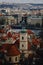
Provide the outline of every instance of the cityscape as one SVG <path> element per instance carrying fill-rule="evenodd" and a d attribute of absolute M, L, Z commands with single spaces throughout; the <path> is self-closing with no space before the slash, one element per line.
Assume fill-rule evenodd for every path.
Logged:
<path fill-rule="evenodd" d="M 7 3 L 3 2 L 5 3 L 0 3 L 0 65 L 43 65 L 43 4 L 39 4 L 29 3 Z"/>

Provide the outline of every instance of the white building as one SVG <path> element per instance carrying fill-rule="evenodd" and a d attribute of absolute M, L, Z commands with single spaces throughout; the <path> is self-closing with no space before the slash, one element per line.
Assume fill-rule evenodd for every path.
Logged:
<path fill-rule="evenodd" d="M 20 58 L 20 54 L 21 54 L 19 50 L 17 49 L 15 45 L 9 45 L 7 52 L 5 57 L 7 61 L 13 64 L 18 65 Z"/>
<path fill-rule="evenodd" d="M 26 31 L 21 31 L 20 34 L 20 51 L 24 53 L 27 53 L 28 49 L 28 44 L 27 39 L 28 41 L 27 36 L 28 36 Z"/>

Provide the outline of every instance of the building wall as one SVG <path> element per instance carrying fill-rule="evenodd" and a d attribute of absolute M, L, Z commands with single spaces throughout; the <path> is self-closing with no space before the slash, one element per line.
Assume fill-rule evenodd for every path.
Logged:
<path fill-rule="evenodd" d="M 27 41 L 27 33 L 20 33 L 20 41 L 25 42 L 23 41 Z M 21 38 L 24 37 L 24 39 Z"/>
<path fill-rule="evenodd" d="M 42 25 L 42 19 L 40 18 L 38 19 L 37 17 L 36 19 L 34 18 L 32 19 L 31 20 L 31 24 L 41 23 L 39 24 Z"/>
<path fill-rule="evenodd" d="M 28 18 L 28 24 L 34 24 L 35 26 L 36 23 L 40 23 L 41 26 L 42 24 L 42 18 Z"/>
<path fill-rule="evenodd" d="M 16 56 L 6 56 L 6 59 L 8 62 L 10 57 L 11 59 L 11 63 L 18 63 L 20 59 L 20 55 Z M 17 59 L 17 60 L 16 61 L 16 59 Z"/>
<path fill-rule="evenodd" d="M 43 15 L 43 10 L 41 10 L 41 15 Z"/>
<path fill-rule="evenodd" d="M 28 41 L 27 37 L 27 33 L 20 33 L 20 50 L 21 52 L 24 51 L 22 52 L 27 53 L 28 48 L 28 44 L 27 39 Z M 23 38 L 22 39 L 22 37 L 23 37 Z"/>
<path fill-rule="evenodd" d="M 28 45 L 27 42 L 20 42 L 20 50 L 27 50 L 28 49 Z"/>
<path fill-rule="evenodd" d="M 22 15 L 18 14 L 18 22 L 19 24 L 22 19 Z"/>

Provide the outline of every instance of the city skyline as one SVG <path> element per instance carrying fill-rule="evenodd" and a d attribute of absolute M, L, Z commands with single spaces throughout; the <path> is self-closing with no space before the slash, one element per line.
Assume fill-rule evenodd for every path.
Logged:
<path fill-rule="evenodd" d="M 43 0 L 0 0 L 0 3 L 4 2 L 9 3 L 43 3 Z"/>

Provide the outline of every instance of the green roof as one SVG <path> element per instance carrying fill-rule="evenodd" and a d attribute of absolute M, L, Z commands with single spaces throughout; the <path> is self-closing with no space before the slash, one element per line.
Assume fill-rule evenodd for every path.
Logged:
<path fill-rule="evenodd" d="M 22 29 L 21 32 L 22 33 L 26 33 L 26 29 Z"/>

